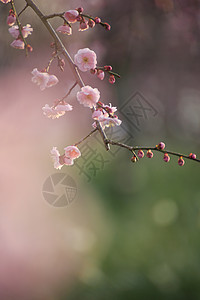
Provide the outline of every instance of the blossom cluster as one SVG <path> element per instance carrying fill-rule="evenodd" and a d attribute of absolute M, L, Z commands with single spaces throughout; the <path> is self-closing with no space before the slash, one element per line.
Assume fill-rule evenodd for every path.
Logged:
<path fill-rule="evenodd" d="M 92 28 L 97 24 L 99 24 L 103 26 L 106 30 L 110 30 L 112 28 L 111 27 L 108 23 L 104 22 L 104 24 L 99 17 L 95 17 L 95 18 L 83 14 L 83 9 L 84 8 L 80 7 L 74 10 L 70 10 L 66 11 L 61 17 L 65 20 L 64 21 L 63 25 L 60 25 L 56 30 L 61 33 L 64 34 L 71 35 L 72 33 L 72 28 L 71 24 L 74 23 L 79 22 L 79 31 L 84 31 L 90 28 Z"/>

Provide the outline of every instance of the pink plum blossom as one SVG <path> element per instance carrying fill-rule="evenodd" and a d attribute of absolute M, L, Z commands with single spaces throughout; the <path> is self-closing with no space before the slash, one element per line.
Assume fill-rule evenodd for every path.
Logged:
<path fill-rule="evenodd" d="M 65 24 L 64 24 L 60 26 L 56 29 L 56 31 L 61 33 L 64 34 L 71 35 L 72 33 L 72 29 L 69 25 Z"/>
<path fill-rule="evenodd" d="M 95 106 L 98 101 L 100 97 L 100 93 L 98 89 L 96 88 L 93 89 L 93 88 L 89 86 L 85 86 L 83 87 L 82 87 L 80 92 L 77 93 L 77 100 L 86 107 L 90 107 L 91 108 Z"/>
<path fill-rule="evenodd" d="M 79 158 L 81 155 L 81 153 L 79 149 L 75 146 L 69 146 L 65 148 L 64 147 L 65 153 L 65 157 L 72 160 Z"/>
<path fill-rule="evenodd" d="M 81 71 L 85 72 L 92 69 L 95 69 L 97 64 L 97 60 L 96 53 L 88 48 L 83 48 L 85 49 L 79 49 L 77 53 L 74 57 L 74 61 L 77 66 Z"/>
<path fill-rule="evenodd" d="M 49 77 L 46 87 L 51 87 L 57 84 L 58 82 L 58 78 L 54 75 L 49 75 L 48 73 Z"/>
<path fill-rule="evenodd" d="M 10 2 L 12 0 L 0 0 L 2 3 L 6 4 Z"/>
<path fill-rule="evenodd" d="M 117 107 L 113 107 L 111 103 L 108 104 L 110 105 L 104 105 L 104 109 L 111 115 L 112 115 L 117 111 Z"/>
<path fill-rule="evenodd" d="M 79 31 L 84 31 L 88 29 L 89 28 L 88 21 L 85 20 L 80 22 Z"/>
<path fill-rule="evenodd" d="M 11 46 L 14 48 L 19 49 L 24 49 L 25 46 L 23 41 L 21 39 L 17 39 L 13 41 L 10 45 Z"/>
<path fill-rule="evenodd" d="M 58 105 L 55 107 L 51 107 L 47 104 L 42 108 L 43 112 L 43 114 L 49 118 L 54 119 L 58 118 L 64 115 L 66 111 L 71 111 L 73 109 L 71 105 L 66 103 L 65 105 Z"/>
<path fill-rule="evenodd" d="M 119 120 L 117 116 L 113 117 L 108 117 L 104 115 L 100 117 L 98 118 L 100 119 L 98 119 L 101 124 L 103 128 L 107 127 L 120 126 L 122 122 L 123 121 Z"/>
<path fill-rule="evenodd" d="M 60 168 L 64 165 L 60 163 L 60 154 L 58 150 L 57 151 L 57 147 L 53 147 L 51 151 L 50 151 L 54 164 L 54 168 L 57 169 L 62 169 Z"/>
<path fill-rule="evenodd" d="M 64 164 L 67 165 L 73 165 L 74 164 L 74 160 L 69 158 L 65 156 L 64 157 Z"/>
<path fill-rule="evenodd" d="M 77 10 L 67 10 L 69 11 L 65 12 L 64 16 L 66 20 L 70 23 L 74 23 L 78 20 L 75 18 L 77 18 L 79 14 Z"/>
<path fill-rule="evenodd" d="M 32 29 L 30 24 L 28 24 L 22 28 L 22 34 L 24 38 L 27 38 L 29 34 L 30 35 L 32 34 L 33 28 Z M 16 25 L 8 29 L 9 33 L 15 38 L 18 38 L 19 34 L 19 27 Z"/>
<path fill-rule="evenodd" d="M 43 90 L 48 87 L 50 87 L 58 83 L 58 80 L 56 76 L 54 75 L 49 75 L 48 73 L 44 72 L 40 72 L 36 69 L 38 68 L 34 68 L 32 72 L 33 76 L 32 78 L 32 82 L 33 82 L 40 86 L 40 89 Z"/>
<path fill-rule="evenodd" d="M 99 118 L 103 116 L 103 112 L 99 110 L 95 110 L 92 115 L 92 118 L 95 120 L 99 120 Z"/>

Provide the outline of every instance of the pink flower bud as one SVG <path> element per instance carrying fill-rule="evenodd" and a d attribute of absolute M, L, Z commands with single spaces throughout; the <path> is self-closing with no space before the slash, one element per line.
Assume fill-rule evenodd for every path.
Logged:
<path fill-rule="evenodd" d="M 115 79 L 114 75 L 110 75 L 109 80 L 110 83 L 113 84 L 115 83 Z"/>
<path fill-rule="evenodd" d="M 144 152 L 142 150 L 138 150 L 138 156 L 139 158 L 143 158 L 144 156 Z"/>
<path fill-rule="evenodd" d="M 84 22 L 80 22 L 79 31 L 84 31 L 88 29 L 89 28 L 88 23 L 88 21 L 82 21 Z"/>
<path fill-rule="evenodd" d="M 134 164 L 137 160 L 137 158 L 134 154 L 131 159 L 131 160 Z"/>
<path fill-rule="evenodd" d="M 182 157 L 182 155 L 178 160 L 178 162 L 179 166 L 183 166 L 185 163 L 185 162 Z"/>
<path fill-rule="evenodd" d="M 105 75 L 104 71 L 100 70 L 98 70 L 97 73 L 97 77 L 101 80 L 103 80 Z"/>
<path fill-rule="evenodd" d="M 77 18 L 79 14 L 77 10 L 70 10 L 66 12 L 65 12 L 64 16 L 67 21 L 71 23 L 75 23 L 77 20 Z"/>
<path fill-rule="evenodd" d="M 28 52 L 32 52 L 33 50 L 32 46 L 28 44 L 27 47 Z"/>
<path fill-rule="evenodd" d="M 7 17 L 7 23 L 9 26 L 13 26 L 14 25 L 16 21 L 16 17 L 15 14 L 12 13 L 8 15 L 10 16 Z"/>
<path fill-rule="evenodd" d="M 94 19 L 96 24 L 97 24 L 101 23 L 101 19 L 99 17 L 95 17 L 95 19 Z"/>
<path fill-rule="evenodd" d="M 82 13 L 84 11 L 83 7 L 80 7 L 76 10 L 80 13 Z"/>
<path fill-rule="evenodd" d="M 150 150 L 148 150 L 146 155 L 148 158 L 152 158 L 153 156 L 153 152 Z"/>
<path fill-rule="evenodd" d="M 97 69 L 91 69 L 90 72 L 91 74 L 95 75 L 97 73 Z"/>
<path fill-rule="evenodd" d="M 83 17 L 79 15 L 76 19 L 77 19 L 78 23 L 79 22 L 83 20 Z"/>
<path fill-rule="evenodd" d="M 189 156 L 189 158 L 194 159 L 196 159 L 196 154 L 192 153 L 190 153 Z"/>
<path fill-rule="evenodd" d="M 112 66 L 109 65 L 107 66 L 108 65 L 104 66 L 104 70 L 107 71 L 111 71 L 112 70 Z"/>
<path fill-rule="evenodd" d="M 95 22 L 91 19 L 89 19 L 88 24 L 90 28 L 93 28 L 95 26 Z"/>
<path fill-rule="evenodd" d="M 104 23 L 104 26 L 106 30 L 110 31 L 111 30 L 111 26 L 107 23 Z"/>
<path fill-rule="evenodd" d="M 161 142 L 156 146 L 159 150 L 164 150 L 165 146 L 165 143 Z"/>
<path fill-rule="evenodd" d="M 165 162 L 169 162 L 170 160 L 170 158 L 168 154 L 166 153 L 165 152 L 163 159 Z"/>

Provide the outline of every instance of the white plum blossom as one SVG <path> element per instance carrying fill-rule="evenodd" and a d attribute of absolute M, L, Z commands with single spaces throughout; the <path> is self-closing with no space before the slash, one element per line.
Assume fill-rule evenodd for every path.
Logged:
<path fill-rule="evenodd" d="M 40 86 L 40 89 L 43 90 L 46 88 L 50 87 L 57 84 L 58 82 L 58 80 L 56 76 L 54 75 L 49 75 L 48 73 L 44 72 L 40 72 L 36 69 L 38 68 L 34 68 L 32 72 L 33 77 L 32 78 L 32 82 L 35 83 Z"/>
<path fill-rule="evenodd" d="M 64 165 L 60 163 L 60 154 L 58 150 L 57 151 L 57 147 L 53 147 L 51 151 L 50 150 L 51 154 L 54 164 L 54 168 L 57 169 L 62 169 L 60 168 Z"/>
<path fill-rule="evenodd" d="M 56 119 L 64 115 L 66 111 L 71 111 L 73 109 L 71 105 L 69 104 L 62 105 L 58 105 L 55 107 L 51 107 L 47 104 L 41 109 L 43 110 L 43 114 L 49 118 L 54 119 Z"/>
<path fill-rule="evenodd" d="M 60 26 L 56 29 L 56 31 L 61 33 L 64 34 L 71 35 L 72 33 L 72 29 L 69 25 L 65 24 L 64 24 Z"/>
<path fill-rule="evenodd" d="M 77 53 L 74 57 L 74 61 L 77 66 L 81 71 L 85 72 L 92 69 L 95 69 L 97 64 L 97 60 L 96 53 L 88 48 L 83 48 L 85 49 L 79 49 Z"/>
<path fill-rule="evenodd" d="M 21 29 L 23 37 L 25 38 L 29 37 L 27 36 L 32 34 L 33 28 L 32 29 L 30 24 L 25 25 L 27 26 L 23 26 L 22 31 Z M 15 25 L 8 29 L 9 33 L 16 39 L 19 37 L 19 29 L 18 25 Z"/>

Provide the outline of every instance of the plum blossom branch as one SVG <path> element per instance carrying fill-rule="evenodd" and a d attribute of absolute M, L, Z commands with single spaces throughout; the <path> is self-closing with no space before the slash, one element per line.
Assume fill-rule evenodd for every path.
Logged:
<path fill-rule="evenodd" d="M 76 146 L 80 144 L 88 138 L 99 129 L 96 128 L 92 130 L 89 134 L 84 137 L 78 142 L 73 145 Z"/>
<path fill-rule="evenodd" d="M 74 75 L 76 79 L 77 83 L 80 87 L 84 87 L 85 86 L 83 81 L 78 71 L 77 67 L 74 63 L 69 53 L 68 52 L 60 39 L 54 29 L 46 18 L 42 13 L 40 10 L 32 0 L 25 0 L 28 6 L 32 8 L 35 13 L 36 13 L 47 29 L 51 35 L 54 40 L 54 41 L 58 48 L 62 52 L 64 56 L 67 60 Z M 107 137 L 103 129 L 102 128 L 101 124 L 97 121 L 97 127 L 103 140 L 106 150 L 110 150 L 109 145 L 106 141 L 107 139 Z"/>
<path fill-rule="evenodd" d="M 151 151 L 155 151 L 160 152 L 164 154 L 176 156 L 180 158 L 183 158 L 193 160 L 197 162 L 200 162 L 200 159 L 197 159 L 195 154 L 191 153 L 190 155 L 187 155 L 180 153 L 172 151 L 164 150 L 165 149 L 165 145 L 162 142 L 154 147 L 148 147 L 130 146 L 123 143 L 117 142 L 109 139 L 108 142 L 111 145 L 113 145 L 121 147 L 126 149 L 130 151 L 130 152 L 137 151 L 144 151 L 142 150 Z M 153 157 L 152 155 L 150 158 Z M 148 154 L 147 156 L 149 157 Z"/>
<path fill-rule="evenodd" d="M 18 13 L 18 17 L 28 8 L 28 4 L 26 4 L 24 8 Z"/>
<path fill-rule="evenodd" d="M 18 15 L 14 4 L 14 0 L 11 0 L 11 3 L 10 1 L 12 9 L 16 17 L 16 21 L 18 26 L 19 34 L 21 39 L 24 43 L 25 46 L 26 56 L 28 55 L 28 45 L 23 35 L 22 31 L 22 27 L 21 23 L 19 19 L 19 15 Z M 28 5 L 29 4 L 25 5 L 28 6 Z"/>
<path fill-rule="evenodd" d="M 69 96 L 73 89 L 76 87 L 77 83 L 78 82 L 75 82 L 72 87 L 71 87 L 67 93 L 64 97 L 61 98 L 63 99 L 61 99 L 57 102 L 56 103 L 53 107 L 54 108 L 65 99 Z"/>

